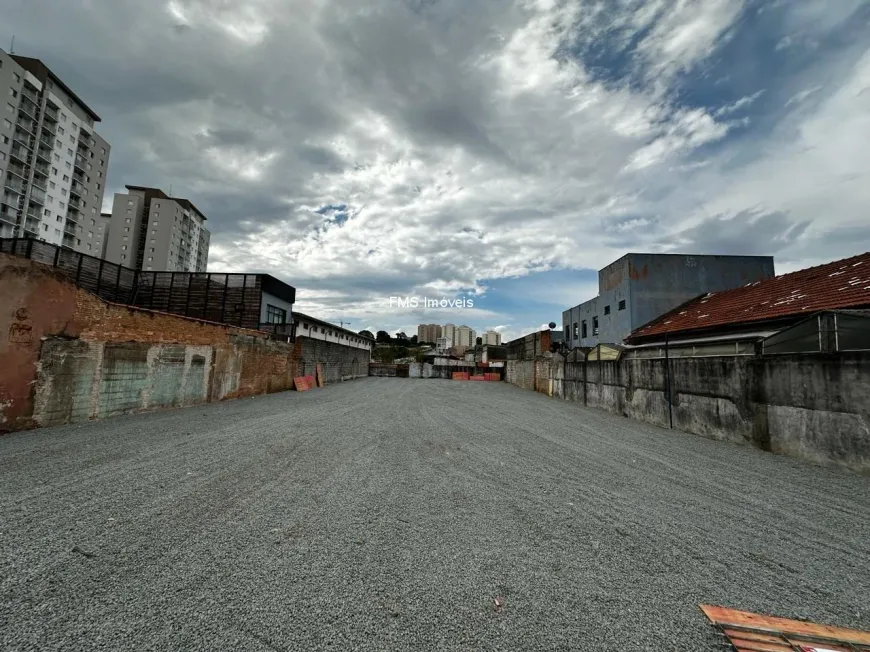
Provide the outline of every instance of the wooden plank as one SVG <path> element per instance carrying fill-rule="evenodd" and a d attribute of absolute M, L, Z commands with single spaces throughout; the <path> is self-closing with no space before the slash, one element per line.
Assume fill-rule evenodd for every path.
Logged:
<path fill-rule="evenodd" d="M 826 625 L 822 625 L 790 619 L 768 616 L 711 605 L 700 605 L 701 609 L 712 622 L 725 628 L 730 625 L 757 630 L 761 632 L 776 634 L 780 633 L 797 637 L 810 637 L 816 639 L 828 639 L 834 641 L 862 645 L 870 645 L 870 632 Z"/>
<path fill-rule="evenodd" d="M 320 363 L 316 363 L 316 381 L 317 387 L 322 388 L 324 387 L 324 382 L 323 378 L 322 367 Z"/>
<path fill-rule="evenodd" d="M 793 652 L 793 648 L 785 642 L 780 642 L 774 643 L 764 642 L 735 637 L 730 637 L 733 645 L 739 649 L 755 652 Z"/>
<path fill-rule="evenodd" d="M 785 640 L 779 636 L 770 635 L 725 628 L 723 628 L 724 633 L 730 638 L 737 637 L 752 641 L 757 641 L 771 643 L 781 643 Z"/>

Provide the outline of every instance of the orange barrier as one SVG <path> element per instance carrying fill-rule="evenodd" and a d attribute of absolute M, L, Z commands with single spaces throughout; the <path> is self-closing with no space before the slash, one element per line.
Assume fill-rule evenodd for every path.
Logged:
<path fill-rule="evenodd" d="M 469 373 L 467 372 L 453 372 L 452 375 L 452 379 L 455 380 L 469 380 Z"/>

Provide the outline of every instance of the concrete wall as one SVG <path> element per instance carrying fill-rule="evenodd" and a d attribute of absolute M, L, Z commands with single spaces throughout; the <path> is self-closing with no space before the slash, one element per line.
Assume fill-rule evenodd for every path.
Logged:
<path fill-rule="evenodd" d="M 294 376 L 313 374 L 320 363 L 326 384 L 368 376 L 369 351 L 301 337 L 293 344 L 270 340 L 264 333 L 105 302 L 74 285 L 48 267 L 29 260 L 0 254 L 0 432 L 100 418 L 142 410 L 182 406 L 292 389 Z"/>
<path fill-rule="evenodd" d="M 870 354 L 863 353 L 687 358 L 670 360 L 670 413 L 666 381 L 666 367 L 663 359 L 624 359 L 613 361 L 567 362 L 560 356 L 542 357 L 535 361 L 508 361 L 506 380 L 518 386 L 668 428 L 672 414 L 674 428 L 712 438 L 753 445 L 765 450 L 822 463 L 833 463 L 864 471 L 870 470 Z"/>

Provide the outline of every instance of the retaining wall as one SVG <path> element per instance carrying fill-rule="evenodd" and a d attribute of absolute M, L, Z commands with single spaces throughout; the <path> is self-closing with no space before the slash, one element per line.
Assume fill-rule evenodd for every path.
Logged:
<path fill-rule="evenodd" d="M 300 336 L 293 344 L 270 340 L 265 333 L 110 303 L 76 287 L 50 267 L 0 253 L 0 432 L 80 421 L 149 409 L 176 407 L 292 389 L 294 376 L 313 374 L 319 362 L 326 384 L 368 376 L 369 352 Z"/>
<path fill-rule="evenodd" d="M 861 470 L 870 470 L 870 353 L 854 353 L 691 358 L 670 359 L 670 394 L 667 390 L 664 359 L 624 359 L 613 361 L 567 362 L 559 355 L 531 361 L 508 361 L 506 380 L 514 385 L 668 428 L 672 420 L 675 428 L 712 438 L 751 444 L 768 451 L 795 456 L 822 463 L 834 463 Z"/>

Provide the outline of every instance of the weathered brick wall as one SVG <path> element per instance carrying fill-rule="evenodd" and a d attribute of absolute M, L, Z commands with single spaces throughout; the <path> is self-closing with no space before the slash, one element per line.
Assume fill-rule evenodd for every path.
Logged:
<path fill-rule="evenodd" d="M 294 377 L 313 372 L 317 363 L 321 363 L 327 384 L 368 375 L 369 352 L 340 345 L 301 338 L 294 344 L 274 341 L 259 332 L 110 303 L 74 286 L 45 265 L 0 253 L 0 432 L 73 422 L 150 409 L 181 406 L 292 389 Z"/>

